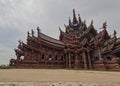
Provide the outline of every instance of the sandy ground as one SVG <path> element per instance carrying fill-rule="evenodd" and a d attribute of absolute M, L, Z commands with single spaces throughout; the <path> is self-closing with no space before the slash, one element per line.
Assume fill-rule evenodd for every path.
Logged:
<path fill-rule="evenodd" d="M 104 83 L 120 83 L 120 72 L 112 72 L 98 71 L 94 71 L 78 70 L 73 70 L 57 69 L 0 69 L 0 82 L 32 82 L 30 81 L 35 82 L 33 81 L 38 82 L 50 81 L 57 82 L 59 81 L 64 82 L 87 82 Z"/>

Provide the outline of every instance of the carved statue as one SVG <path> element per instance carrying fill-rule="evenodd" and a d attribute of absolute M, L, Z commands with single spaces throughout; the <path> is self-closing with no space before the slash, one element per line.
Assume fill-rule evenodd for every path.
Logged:
<path fill-rule="evenodd" d="M 16 60 L 15 59 L 11 59 L 9 64 L 11 65 L 9 66 L 12 66 L 16 64 Z"/>

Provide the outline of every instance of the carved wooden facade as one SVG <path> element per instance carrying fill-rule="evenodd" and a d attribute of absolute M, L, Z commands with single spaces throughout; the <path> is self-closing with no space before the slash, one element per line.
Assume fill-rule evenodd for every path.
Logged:
<path fill-rule="evenodd" d="M 37 36 L 34 36 L 34 32 L 32 29 L 31 34 L 28 31 L 27 42 L 28 43 L 24 43 L 20 41 L 19 42 L 18 49 L 15 49 L 15 54 L 16 52 L 17 59 L 12 59 L 10 60 L 10 64 L 11 66 L 20 67 L 47 67 L 66 68 L 73 68 L 92 69 L 120 69 L 120 38 L 117 38 L 116 35 L 116 31 L 114 31 L 112 38 L 108 33 L 106 29 L 106 21 L 104 24 L 103 22 L 102 31 L 98 33 L 95 29 L 93 25 L 93 21 L 91 21 L 91 23 L 87 28 L 85 21 L 83 22 L 80 17 L 79 15 L 77 20 L 75 13 L 75 10 L 73 10 L 73 22 L 69 17 L 69 25 L 65 25 L 65 32 L 63 31 L 59 28 L 60 32 L 59 40 L 52 38 L 42 33 L 41 32 L 38 26 L 37 29 Z"/>

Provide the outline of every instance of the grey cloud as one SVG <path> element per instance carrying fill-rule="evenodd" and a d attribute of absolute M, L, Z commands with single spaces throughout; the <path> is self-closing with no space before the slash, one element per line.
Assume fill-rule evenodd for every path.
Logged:
<path fill-rule="evenodd" d="M 20 39 L 24 41 L 25 41 L 26 37 L 26 32 L 29 30 L 34 29 L 36 32 L 36 27 L 39 26 L 40 26 L 41 31 L 46 34 L 55 38 L 58 38 L 59 36 L 59 31 L 58 27 L 61 27 L 64 31 L 64 24 L 68 24 L 68 19 L 69 15 L 72 19 L 72 10 L 73 8 L 76 9 L 76 14 L 80 13 L 82 20 L 86 19 L 87 23 L 88 26 L 93 18 L 95 28 L 99 31 L 102 24 L 105 20 L 108 22 L 108 30 L 111 35 L 114 29 L 116 29 L 118 33 L 119 31 L 120 32 L 119 28 L 120 28 L 119 22 L 120 16 L 119 17 L 120 11 L 119 12 L 120 5 L 120 1 L 118 0 L 111 1 L 109 0 L 48 0 L 50 1 L 46 0 L 0 0 L 0 38 L 1 50 L 5 51 L 6 50 L 8 54 L 4 53 L 6 52 L 1 52 L 0 54 L 0 64 L 3 63 L 4 63 L 6 59 L 7 59 L 13 57 L 14 53 L 13 49 L 17 47 L 17 41 Z M 4 55 L 4 57 L 8 57 L 5 59 L 1 57 Z M 119 32 L 118 34 L 118 36 L 120 36 Z M 2 60 L 1 59 L 4 59 L 4 61 Z"/>

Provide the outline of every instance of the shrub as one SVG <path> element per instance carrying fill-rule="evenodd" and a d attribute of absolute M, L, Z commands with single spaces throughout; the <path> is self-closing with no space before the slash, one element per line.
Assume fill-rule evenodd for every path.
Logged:
<path fill-rule="evenodd" d="M 0 69 L 11 69 L 12 67 L 8 65 L 2 65 L 1 64 Z"/>

